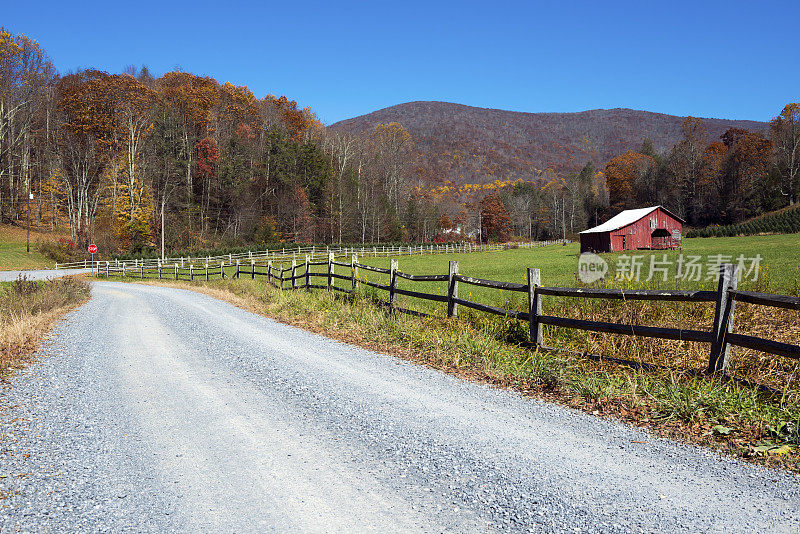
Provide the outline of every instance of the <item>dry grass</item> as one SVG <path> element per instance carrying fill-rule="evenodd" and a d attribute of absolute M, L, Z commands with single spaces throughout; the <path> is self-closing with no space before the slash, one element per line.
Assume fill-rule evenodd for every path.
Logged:
<path fill-rule="evenodd" d="M 22 226 L 17 226 L 5 224 L 0 224 L 0 240 L 26 241 L 27 229 Z M 31 243 L 38 242 L 50 242 L 57 241 L 61 235 L 56 233 L 46 232 L 42 232 L 34 228 L 32 228 L 30 233 Z"/>
<path fill-rule="evenodd" d="M 0 285 L 0 380 L 6 381 L 14 370 L 22 367 L 31 361 L 43 338 L 55 322 L 71 309 L 85 301 L 89 296 L 89 285 L 84 281 L 68 277 L 44 282 L 34 282 L 23 279 Z"/>
<path fill-rule="evenodd" d="M 545 340 L 555 346 L 607 356 L 621 356 L 628 359 L 672 369 L 679 373 L 699 373 L 707 368 L 710 348 L 709 344 L 655 339 L 550 328 L 545 329 Z M 714 316 L 714 303 L 656 303 L 645 301 L 592 301 L 563 298 L 547 311 L 565 317 L 641 325 L 690 329 L 711 330 Z M 729 374 L 734 377 L 780 391 L 791 404 L 800 403 L 800 361 L 739 347 L 731 347 Z M 735 332 L 796 344 L 800 336 L 800 312 L 739 303 L 735 313 Z"/>

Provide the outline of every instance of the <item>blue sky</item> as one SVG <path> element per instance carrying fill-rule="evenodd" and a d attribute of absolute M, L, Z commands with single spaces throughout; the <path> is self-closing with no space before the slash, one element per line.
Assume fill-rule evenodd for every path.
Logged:
<path fill-rule="evenodd" d="M 568 2 L 439 2 L 433 1 L 373 2 L 173 2 L 17 2 L 4 7 L 1 24 L 14 33 L 26 33 L 42 43 L 61 73 L 89 66 L 117 73 L 130 64 L 147 65 L 156 75 L 177 68 L 249 87 L 258 97 L 283 94 L 314 110 L 326 124 L 415 99 L 449 101 L 475 106 L 535 112 L 565 112 L 601 108 L 625 107 L 680 115 L 761 120 L 775 116 L 787 102 L 800 100 L 800 41 L 796 33 L 800 2 L 679 1 L 667 2 Z"/>

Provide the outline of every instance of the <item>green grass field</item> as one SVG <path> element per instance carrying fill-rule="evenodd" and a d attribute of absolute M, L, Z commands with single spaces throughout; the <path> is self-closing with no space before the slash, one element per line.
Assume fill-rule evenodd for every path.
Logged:
<path fill-rule="evenodd" d="M 26 252 L 26 231 L 22 228 L 0 224 L 0 270 L 16 270 L 46 268 L 53 267 L 55 263 L 38 252 L 36 244 L 44 239 L 51 240 L 52 236 L 31 232 L 31 253 Z"/>
<path fill-rule="evenodd" d="M 744 256 L 744 275 L 739 288 L 791 295 L 800 295 L 800 234 L 785 235 L 686 239 L 683 251 L 633 251 L 600 255 L 609 265 L 609 271 L 601 284 L 612 287 L 674 289 L 716 289 L 716 283 L 710 274 L 719 255 L 736 264 L 740 256 Z M 533 249 L 515 249 L 498 252 L 464 254 L 403 256 L 399 257 L 399 269 L 410 274 L 447 274 L 449 260 L 459 261 L 459 272 L 464 275 L 500 281 L 526 283 L 526 268 L 540 268 L 542 282 L 544 286 L 575 287 L 586 285 L 578 280 L 579 244 L 573 243 L 565 246 L 555 245 Z M 469 298 L 469 294 L 483 302 L 494 303 L 511 297 L 510 292 L 500 292 L 461 284 L 460 296 Z M 417 282 L 400 280 L 399 287 L 441 294 L 446 291 L 446 284 Z M 695 262 L 702 268 L 687 279 L 676 279 L 680 255 L 684 260 L 684 266 L 693 257 L 701 257 Z M 625 260 L 622 256 L 635 257 L 641 266 L 639 279 L 628 279 L 629 270 L 616 271 Z M 389 267 L 389 259 L 370 257 L 359 258 L 361 264 Z M 386 284 L 388 276 L 361 270 L 360 277 Z M 668 269 L 665 281 L 663 271 L 657 271 L 651 280 L 647 280 L 651 265 L 651 255 L 658 266 Z M 749 271 L 757 255 L 761 255 L 757 280 Z M 617 274 L 626 275 L 617 280 Z"/>

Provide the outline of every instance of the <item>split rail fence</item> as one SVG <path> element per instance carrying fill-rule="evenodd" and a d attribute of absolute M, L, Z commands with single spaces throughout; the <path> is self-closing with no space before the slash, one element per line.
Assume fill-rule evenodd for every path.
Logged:
<path fill-rule="evenodd" d="M 528 323 L 531 346 L 544 347 L 542 325 L 604 333 L 705 343 L 710 344 L 708 371 L 712 373 L 724 372 L 730 363 L 730 346 L 738 346 L 800 360 L 800 346 L 733 332 L 735 307 L 738 302 L 800 311 L 800 298 L 795 297 L 737 290 L 738 266 L 729 264 L 722 265 L 717 290 L 640 290 L 542 287 L 540 269 L 528 268 L 526 284 L 481 279 L 459 274 L 457 261 L 449 261 L 449 273 L 436 275 L 413 275 L 399 271 L 399 259 L 391 259 L 389 269 L 358 263 L 356 254 L 348 261 L 337 261 L 332 251 L 326 260 L 316 260 L 307 254 L 303 263 L 292 260 L 290 267 L 276 267 L 273 262 L 227 265 L 223 262 L 211 267 L 206 263 L 202 268 L 171 266 L 112 267 L 108 262 L 98 270 L 98 275 L 132 277 L 143 279 L 208 280 L 215 278 L 247 278 L 266 277 L 268 283 L 279 289 L 319 289 L 349 293 L 357 290 L 360 284 L 388 293 L 388 299 L 376 301 L 398 312 L 421 316 L 429 315 L 419 311 L 401 308 L 397 304 L 397 295 L 443 303 L 447 317 L 457 317 L 459 305 L 490 314 L 517 319 Z M 712 330 L 700 330 L 636 325 L 551 316 L 542 314 L 542 298 L 547 296 L 593 299 L 665 301 L 676 302 L 715 303 L 715 315 Z M 527 311 L 519 311 L 475 302 L 459 297 L 459 284 L 523 293 L 527 295 Z M 439 295 L 397 287 L 399 278 L 414 282 L 447 282 L 447 295 Z M 359 269 L 388 276 L 388 285 L 368 280 L 359 276 Z M 346 282 L 346 287 L 336 286 L 336 281 Z"/>

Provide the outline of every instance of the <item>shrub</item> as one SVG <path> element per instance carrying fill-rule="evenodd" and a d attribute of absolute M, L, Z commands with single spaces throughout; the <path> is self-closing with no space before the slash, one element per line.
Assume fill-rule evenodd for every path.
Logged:
<path fill-rule="evenodd" d="M 64 263 L 72 261 L 76 261 L 84 259 L 82 253 L 77 248 L 74 242 L 70 239 L 62 237 L 56 242 L 43 242 L 37 244 L 38 251 L 44 256 L 58 263 Z"/>

